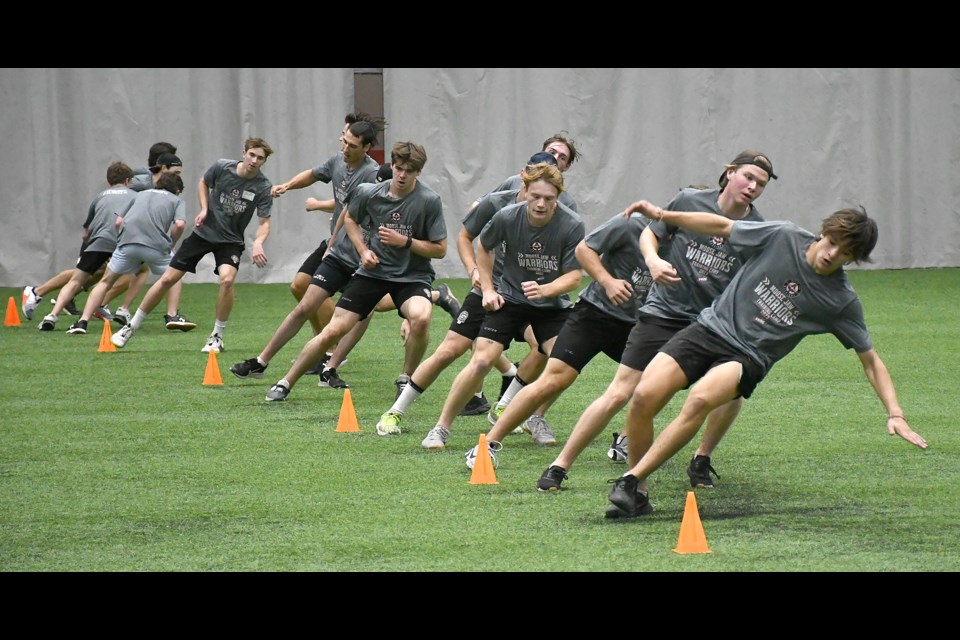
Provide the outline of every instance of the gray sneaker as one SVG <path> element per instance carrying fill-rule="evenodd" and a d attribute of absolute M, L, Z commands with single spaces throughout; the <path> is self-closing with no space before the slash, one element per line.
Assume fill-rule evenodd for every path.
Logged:
<path fill-rule="evenodd" d="M 410 380 L 410 376 L 405 374 L 401 374 L 395 381 L 396 390 L 395 401 L 399 398 L 405 387 Z"/>
<path fill-rule="evenodd" d="M 530 434 L 536 444 L 543 446 L 553 446 L 557 444 L 555 435 L 543 416 L 537 415 L 533 415 L 528 418 L 524 424 L 524 431 Z"/>
<path fill-rule="evenodd" d="M 106 305 L 102 305 L 93 312 L 93 317 L 101 320 L 108 321 L 113 321 L 114 315 Z"/>
<path fill-rule="evenodd" d="M 439 425 L 437 425 L 429 431 L 427 435 L 423 440 L 421 444 L 422 448 L 430 450 L 445 449 L 445 443 L 450 434 L 449 429 Z"/>
<path fill-rule="evenodd" d="M 628 458 L 627 447 L 627 436 L 614 432 L 613 435 L 613 443 L 607 453 L 607 457 L 614 462 L 621 463 L 626 463 Z"/>
<path fill-rule="evenodd" d="M 285 401 L 291 390 L 287 387 L 278 383 L 271 386 L 271 387 L 266 395 L 265 400 L 268 402 L 281 401 Z"/>

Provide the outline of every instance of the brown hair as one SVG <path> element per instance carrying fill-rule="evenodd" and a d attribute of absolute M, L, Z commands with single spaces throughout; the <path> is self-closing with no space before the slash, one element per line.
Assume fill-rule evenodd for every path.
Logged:
<path fill-rule="evenodd" d="M 402 164 L 407 165 L 415 171 L 421 171 L 427 160 L 426 152 L 422 146 L 413 142 L 404 141 L 394 143 L 391 153 L 391 164 L 394 165 Z"/>
<path fill-rule="evenodd" d="M 182 177 L 178 174 L 169 172 L 161 174 L 158 180 L 155 188 L 165 190 L 175 195 L 182 193 L 184 187 Z"/>
<path fill-rule="evenodd" d="M 134 174 L 132 169 L 124 163 L 119 161 L 111 164 L 107 169 L 106 176 L 108 184 L 112 186 L 122 184 L 133 177 Z"/>
<path fill-rule="evenodd" d="M 265 159 L 269 157 L 273 152 L 273 150 L 267 142 L 261 138 L 252 137 L 245 140 L 244 151 L 245 152 L 253 148 L 262 148 L 265 153 Z"/>
<path fill-rule="evenodd" d="M 852 255 L 855 262 L 871 262 L 870 254 L 875 247 L 878 239 L 878 228 L 875 221 L 868 216 L 863 207 L 859 209 L 847 208 L 836 211 L 822 221 L 821 234 L 830 237 L 834 243 Z"/>
<path fill-rule="evenodd" d="M 542 151 L 546 151 L 547 147 L 554 142 L 560 142 L 566 145 L 570 152 L 568 165 L 571 166 L 577 159 L 581 155 L 576 148 L 574 140 L 568 136 L 566 131 L 561 131 L 548 138 L 543 142 Z"/>

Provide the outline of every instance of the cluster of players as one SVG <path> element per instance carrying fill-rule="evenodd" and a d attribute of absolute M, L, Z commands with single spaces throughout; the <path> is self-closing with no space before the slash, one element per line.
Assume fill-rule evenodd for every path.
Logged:
<path fill-rule="evenodd" d="M 611 384 L 584 410 L 558 456 L 536 481 L 539 492 L 559 492 L 575 459 L 629 403 L 624 429 L 614 435 L 609 457 L 630 467 L 612 483 L 606 517 L 631 518 L 652 512 L 646 478 L 707 426 L 686 470 L 692 487 L 715 486 L 711 455 L 762 378 L 808 334 L 831 333 L 857 353 L 865 373 L 887 413 L 887 430 L 924 449 L 928 443 L 908 426 L 888 372 L 872 345 L 858 297 L 842 268 L 848 263 L 867 261 L 878 239 L 876 223 L 861 209 L 841 209 L 825 218 L 817 234 L 787 222 L 765 222 L 754 204 L 776 174 L 766 153 L 746 149 L 723 167 L 717 187 L 693 186 L 680 190 L 664 208 L 641 199 L 588 232 L 562 176 L 579 157 L 574 141 L 562 132 L 548 138 L 518 173 L 472 203 L 456 236 L 456 248 L 473 286 L 461 305 L 444 284 L 435 289 L 432 261 L 447 254 L 447 233 L 440 197 L 419 179 L 428 156 L 423 146 L 406 140 L 392 145 L 389 164 L 380 165 L 367 155 L 386 123 L 363 113 L 347 114 L 337 155 L 275 186 L 260 171 L 273 150 L 262 138 L 247 139 L 242 160 L 219 159 L 200 178 L 194 231 L 173 251 L 186 224 L 179 161 L 171 150 L 151 164 L 142 190 L 130 189 L 135 172 L 118 162 L 107 170 L 110 187 L 96 196 L 84 227 L 86 243 L 75 270 L 40 329 L 51 330 L 68 301 L 105 265 L 104 275 L 89 295 L 83 313 L 67 332 L 84 333 L 90 317 L 110 317 L 104 301 L 122 277 L 134 278 L 147 269 L 160 276 L 131 316 L 128 297 L 115 315 L 124 326 L 112 338 L 118 348 L 127 345 L 152 309 L 166 296 L 168 330 L 195 328 L 177 309 L 181 280 L 206 254 L 213 254 L 220 283 L 214 327 L 202 351 L 221 351 L 246 229 L 255 212 L 259 222 L 252 252 L 252 263 L 263 268 L 273 198 L 320 181 L 332 184 L 335 197 L 326 201 L 307 198 L 306 209 L 332 212 L 330 235 L 307 259 L 290 285 L 297 302 L 259 354 L 229 368 L 237 378 L 261 378 L 275 354 L 310 320 L 314 332 L 289 369 L 266 391 L 267 402 L 285 401 L 302 375 L 318 373 L 321 386 L 348 387 L 337 372 L 376 311 L 396 310 L 402 319 L 404 362 L 393 403 L 375 424 L 379 436 L 399 435 L 413 404 L 452 362 L 472 351 L 446 396 L 439 418 L 420 443 L 425 450 L 445 449 L 456 416 L 486 414 L 492 426 L 486 437 L 495 465 L 507 434 L 526 433 L 540 446 L 558 444 L 546 411 L 600 352 L 619 364 Z M 433 305 L 448 310 L 453 320 L 441 344 L 425 359 Z M 654 439 L 653 419 L 678 390 L 691 389 L 677 417 Z M 483 379 L 496 366 L 503 379 L 495 407 L 482 394 Z M 24 291 L 24 313 L 31 318 L 48 283 Z M 521 362 L 511 363 L 503 354 L 514 340 L 528 342 L 531 350 Z M 592 278 L 573 303 L 571 296 L 587 273 Z M 470 468 L 478 452 L 475 446 L 464 454 Z"/>

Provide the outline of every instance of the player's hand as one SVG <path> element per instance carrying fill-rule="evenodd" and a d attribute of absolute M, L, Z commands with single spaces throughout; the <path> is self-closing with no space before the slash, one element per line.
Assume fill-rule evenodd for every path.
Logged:
<path fill-rule="evenodd" d="M 656 257 L 648 262 L 647 265 L 654 282 L 664 285 L 671 285 L 681 282 L 681 278 L 678 277 L 677 272 L 671 263 L 658 257 Z"/>
<path fill-rule="evenodd" d="M 280 185 L 273 185 L 271 188 L 271 196 L 275 198 L 278 197 L 287 191 L 287 187 L 284 183 Z"/>
<path fill-rule="evenodd" d="M 521 284 L 524 295 L 528 300 L 534 301 L 543 299 L 544 297 L 541 290 L 541 285 L 535 281 L 523 281 Z"/>
<path fill-rule="evenodd" d="M 395 230 L 384 226 L 380 226 L 377 231 L 380 242 L 385 245 L 395 247 L 402 247 L 406 245 L 407 240 L 407 236 L 401 234 Z"/>
<path fill-rule="evenodd" d="M 262 248 L 256 244 L 254 244 L 252 254 L 252 261 L 258 268 L 262 268 L 266 266 L 268 261 L 266 256 Z"/>
<path fill-rule="evenodd" d="M 604 291 L 613 304 L 618 306 L 626 302 L 631 299 L 633 292 L 633 287 L 631 283 L 625 280 L 619 279 L 613 279 L 604 286 Z"/>
<path fill-rule="evenodd" d="M 371 270 L 378 266 L 380 261 L 378 257 L 371 249 L 366 248 L 360 256 L 362 265 L 367 269 Z"/>
<path fill-rule="evenodd" d="M 909 442 L 923 449 L 927 448 L 927 441 L 911 429 L 905 419 L 901 416 L 887 418 L 887 427 L 889 435 L 897 435 Z"/>
<path fill-rule="evenodd" d="M 482 302 L 483 308 L 488 311 L 498 311 L 503 307 L 504 303 L 503 297 L 494 290 L 483 292 Z"/>
<path fill-rule="evenodd" d="M 196 216 L 195 221 L 195 226 L 200 228 L 203 224 L 207 215 L 207 210 L 203 210 Z"/>

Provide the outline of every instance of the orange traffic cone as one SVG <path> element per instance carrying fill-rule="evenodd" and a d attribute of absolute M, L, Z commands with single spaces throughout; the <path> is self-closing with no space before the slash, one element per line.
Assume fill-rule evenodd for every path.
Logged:
<path fill-rule="evenodd" d="M 712 553 L 708 547 L 703 527 L 701 522 L 694 492 L 688 490 L 677 546 L 673 551 L 682 554 Z"/>
<path fill-rule="evenodd" d="M 11 296 L 8 301 L 4 326 L 21 326 L 21 323 L 14 297 Z"/>
<path fill-rule="evenodd" d="M 357 417 L 354 406 L 350 389 L 345 388 L 337 426 L 335 432 L 359 432 L 360 430 Z"/>
<path fill-rule="evenodd" d="M 217 361 L 217 351 L 211 350 L 208 356 L 208 360 L 202 384 L 205 385 L 223 385 L 223 383 Z"/>
<path fill-rule="evenodd" d="M 485 433 L 481 433 L 479 437 L 477 454 L 469 484 L 498 484 L 495 474 L 493 465 Z"/>
<path fill-rule="evenodd" d="M 116 346 L 111 342 L 112 332 L 110 322 L 104 319 L 104 325 L 99 345 L 98 352 L 116 352 L 117 350 Z"/>

